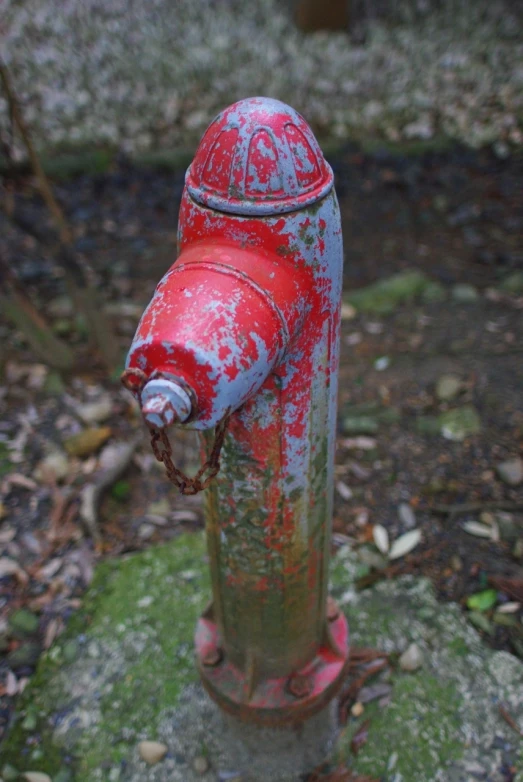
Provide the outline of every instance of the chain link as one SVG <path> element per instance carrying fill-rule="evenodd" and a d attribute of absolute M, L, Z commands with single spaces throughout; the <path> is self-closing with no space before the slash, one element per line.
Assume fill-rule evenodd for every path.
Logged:
<path fill-rule="evenodd" d="M 165 466 L 167 476 L 183 495 L 194 495 L 207 488 L 220 469 L 220 454 L 222 449 L 230 418 L 229 411 L 216 426 L 214 441 L 209 458 L 204 463 L 193 477 L 187 476 L 175 466 L 171 444 L 166 430 L 147 424 L 151 435 L 151 446 L 156 459 Z M 138 400 L 141 408 L 141 395 L 143 387 L 147 381 L 147 377 L 143 371 L 137 368 L 126 370 L 125 377 L 125 385 L 138 396 Z M 136 378 L 136 382 L 129 382 L 131 377 Z"/>

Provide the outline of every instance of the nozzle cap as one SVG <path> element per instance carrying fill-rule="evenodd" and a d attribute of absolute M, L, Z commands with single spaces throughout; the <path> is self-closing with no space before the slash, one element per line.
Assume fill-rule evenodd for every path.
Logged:
<path fill-rule="evenodd" d="M 142 413 L 147 423 L 157 428 L 165 428 L 177 422 L 182 423 L 188 419 L 192 411 L 192 404 L 190 396 L 185 389 L 176 382 L 167 378 L 156 378 L 146 382 L 141 395 Z"/>

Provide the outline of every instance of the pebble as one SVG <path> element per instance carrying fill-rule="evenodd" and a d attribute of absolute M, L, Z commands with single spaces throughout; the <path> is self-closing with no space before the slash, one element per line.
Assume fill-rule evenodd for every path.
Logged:
<path fill-rule="evenodd" d="M 361 702 L 357 702 L 355 703 L 354 703 L 351 709 L 351 715 L 357 718 L 362 715 L 364 711 L 364 707 L 362 703 Z"/>
<path fill-rule="evenodd" d="M 521 560 L 523 560 L 523 538 L 517 538 L 519 539 L 515 542 L 514 547 L 512 553 L 515 558 Z"/>
<path fill-rule="evenodd" d="M 25 772 L 24 777 L 27 782 L 52 782 L 51 777 L 45 773 L 29 771 L 30 772 Z"/>
<path fill-rule="evenodd" d="M 459 303 L 467 303 L 474 302 L 480 297 L 477 290 L 473 285 L 462 283 L 464 284 L 457 284 L 452 287 L 452 298 Z"/>
<path fill-rule="evenodd" d="M 423 664 L 423 655 L 418 646 L 414 643 L 412 643 L 399 658 L 399 665 L 402 670 L 412 672 L 418 670 Z"/>
<path fill-rule="evenodd" d="M 523 461 L 519 456 L 501 463 L 496 466 L 496 471 L 500 479 L 509 486 L 519 486 L 523 481 Z"/>
<path fill-rule="evenodd" d="M 151 538 L 155 531 L 154 524 L 144 523 L 139 526 L 138 533 L 139 537 L 144 540 Z"/>
<path fill-rule="evenodd" d="M 35 479 L 39 481 L 45 481 L 48 476 L 54 477 L 59 482 L 68 476 L 69 470 L 69 459 L 63 451 L 59 450 L 55 450 L 50 453 L 40 461 L 35 470 L 34 475 Z"/>
<path fill-rule="evenodd" d="M 441 432 L 444 438 L 452 441 L 461 442 L 467 437 L 472 435 L 477 434 L 481 431 L 481 420 L 477 411 L 473 406 L 469 405 L 447 411 L 439 417 Z"/>
<path fill-rule="evenodd" d="M 98 400 L 90 403 L 80 404 L 75 406 L 75 411 L 84 423 L 90 425 L 103 422 L 111 416 L 113 409 L 112 398 L 108 395 L 104 395 Z"/>
<path fill-rule="evenodd" d="M 167 753 L 168 749 L 167 745 L 159 742 L 143 740 L 138 745 L 138 750 L 141 757 L 145 762 L 151 765 L 155 765 L 163 759 Z"/>
<path fill-rule="evenodd" d="M 199 756 L 194 759 L 193 764 L 193 768 L 197 774 L 204 774 L 209 768 L 209 761 L 203 756 Z"/>
<path fill-rule="evenodd" d="M 414 512 L 411 507 L 408 503 L 400 503 L 398 507 L 398 516 L 400 520 L 406 529 L 413 529 L 416 525 L 416 518 Z"/>
<path fill-rule="evenodd" d="M 441 376 L 437 382 L 435 392 L 439 401 L 449 401 L 457 396 L 463 385 L 462 380 L 457 375 L 451 374 L 448 374 Z"/>

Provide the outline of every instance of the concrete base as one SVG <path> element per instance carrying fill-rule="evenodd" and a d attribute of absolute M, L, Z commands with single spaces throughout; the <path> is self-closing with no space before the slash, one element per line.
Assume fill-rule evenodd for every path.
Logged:
<path fill-rule="evenodd" d="M 438 604 L 427 581 L 405 577 L 356 595 L 352 585 L 359 563 L 352 552 L 343 549 L 333 562 L 332 593 L 349 615 L 353 646 L 370 646 L 397 654 L 416 642 L 423 655 L 423 666 L 414 673 L 381 673 L 378 682 L 391 686 L 390 705 L 368 702 L 360 719 L 350 718 L 334 748 L 330 747 L 336 731 L 334 707 L 305 724 L 300 732 L 242 726 L 218 712 L 197 681 L 192 650 L 195 623 L 209 596 L 203 541 L 199 536 L 187 536 L 168 545 L 99 568 L 82 613 L 73 618 L 67 632 L 45 656 L 19 703 L 18 718 L 0 750 L 0 777 L 16 780 L 12 770 L 46 772 L 54 782 L 212 782 L 295 782 L 332 750 L 334 764 L 349 764 L 355 772 L 391 782 L 504 782 L 523 782 L 523 748 L 519 736 L 500 716 L 499 706 L 502 702 L 513 719 L 523 727 L 523 664 L 511 655 L 486 648 L 457 605 Z M 139 744 L 144 739 L 163 743 L 167 751 L 162 761 L 150 766 L 140 757 Z M 370 722 L 368 739 L 356 757 L 350 753 L 351 738 L 367 718 Z"/>
<path fill-rule="evenodd" d="M 322 764 L 332 753 L 339 731 L 337 720 L 337 704 L 335 700 L 324 710 L 300 725 L 282 728 L 261 728 L 255 725 L 242 723 L 228 715 L 217 715 L 215 736 L 221 750 L 217 759 L 216 768 L 227 766 L 240 771 L 242 780 L 253 782 L 266 782 L 270 780 L 277 782 L 296 782 Z"/>

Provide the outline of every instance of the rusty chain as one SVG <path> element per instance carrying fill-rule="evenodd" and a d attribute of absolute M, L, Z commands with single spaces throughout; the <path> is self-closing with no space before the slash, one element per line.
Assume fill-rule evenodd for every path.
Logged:
<path fill-rule="evenodd" d="M 207 488 L 220 469 L 220 455 L 230 419 L 230 413 L 227 413 L 216 426 L 214 441 L 209 458 L 202 465 L 194 477 L 190 477 L 183 473 L 174 463 L 171 444 L 166 430 L 147 424 L 151 435 L 151 444 L 156 460 L 164 464 L 167 476 L 183 495 L 194 495 Z M 148 378 L 143 371 L 137 368 L 126 370 L 126 380 L 124 384 L 130 390 L 137 394 L 139 403 L 141 408 L 141 392 Z M 128 381 L 129 376 L 135 376 L 138 382 L 134 388 Z"/>

